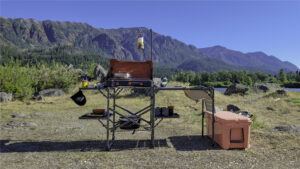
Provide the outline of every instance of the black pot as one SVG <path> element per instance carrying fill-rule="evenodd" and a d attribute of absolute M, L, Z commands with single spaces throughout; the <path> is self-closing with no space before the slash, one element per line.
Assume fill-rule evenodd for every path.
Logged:
<path fill-rule="evenodd" d="M 83 94 L 81 90 L 79 91 L 75 94 L 72 96 L 71 97 L 71 98 L 77 105 L 82 106 L 86 104 L 86 98 Z"/>

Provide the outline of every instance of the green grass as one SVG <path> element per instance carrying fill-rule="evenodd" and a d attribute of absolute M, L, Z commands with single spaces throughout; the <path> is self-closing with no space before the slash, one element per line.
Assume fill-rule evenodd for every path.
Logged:
<path fill-rule="evenodd" d="M 120 130 L 116 134 L 117 143 L 114 147 L 124 147 L 119 149 L 114 149 L 110 152 L 105 152 L 103 148 L 106 132 L 96 120 L 78 120 L 78 117 L 84 113 L 89 112 L 94 108 L 105 108 L 106 101 L 97 91 L 83 91 L 87 97 L 87 104 L 83 106 L 77 106 L 69 99 L 70 95 L 59 97 L 53 97 L 45 98 L 45 101 L 30 101 L 30 105 L 20 101 L 0 103 L 0 140 L 10 140 L 6 143 L 2 143 L 7 147 L 11 146 L 9 153 L 0 152 L 0 163 L 3 168 L 128 168 L 246 168 L 299 168 L 300 144 L 300 136 L 285 132 L 275 132 L 271 129 L 279 125 L 300 125 L 299 107 L 289 100 L 293 98 L 299 98 L 300 93 L 289 92 L 288 97 L 276 101 L 271 97 L 266 97 L 264 93 L 257 94 L 253 93 L 245 96 L 226 96 L 216 91 L 216 106 L 225 109 L 227 104 L 233 104 L 254 114 L 255 118 L 251 127 L 251 133 L 250 148 L 246 150 L 199 150 L 201 137 L 201 104 L 186 98 L 182 91 L 167 91 L 159 92 L 156 96 L 156 106 L 162 106 L 175 105 L 175 113 L 180 113 L 181 119 L 164 119 L 155 130 L 155 138 L 168 145 L 161 144 L 154 149 L 137 145 L 144 145 L 143 140 L 150 140 L 150 132 L 144 131 L 138 131 L 132 136 L 132 131 L 126 132 Z M 136 111 L 150 103 L 149 97 L 121 97 L 116 101 L 131 110 Z M 24 127 L 6 128 L 6 124 L 11 121 L 24 122 L 31 122 L 38 125 L 35 127 Z M 181 146 L 177 146 L 171 139 L 175 137 L 181 138 L 179 142 Z M 26 117 L 13 118 L 9 115 L 23 113 Z M 34 112 L 49 112 L 49 114 L 43 114 L 35 115 Z M 172 82 L 172 87 L 185 84 Z M 274 111 L 267 110 L 266 107 L 273 107 Z M 17 152 L 25 149 L 29 152 Z M 79 89 L 75 89 L 70 93 L 74 93 Z M 149 120 L 149 114 L 145 117 Z M 125 149 L 128 145 L 131 149 Z M 185 151 L 184 148 L 192 148 Z M 132 143 L 128 144 L 126 140 Z"/>
<path fill-rule="evenodd" d="M 290 97 L 289 102 L 291 102 L 297 105 L 298 106 L 300 106 L 300 98 L 291 98 Z"/>

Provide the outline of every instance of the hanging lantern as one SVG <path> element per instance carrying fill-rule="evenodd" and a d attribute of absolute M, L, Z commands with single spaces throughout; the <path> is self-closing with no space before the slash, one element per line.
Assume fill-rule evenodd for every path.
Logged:
<path fill-rule="evenodd" d="M 138 48 L 139 50 L 143 50 L 144 48 L 144 37 L 142 36 L 141 35 L 138 39 Z"/>

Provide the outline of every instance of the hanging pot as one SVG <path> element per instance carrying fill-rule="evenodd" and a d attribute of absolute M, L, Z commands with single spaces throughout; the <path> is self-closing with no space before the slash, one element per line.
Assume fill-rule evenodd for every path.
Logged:
<path fill-rule="evenodd" d="M 71 99 L 78 105 L 81 106 L 85 105 L 86 101 L 86 98 L 83 94 L 81 90 L 79 91 L 75 94 L 72 96 L 71 95 Z"/>

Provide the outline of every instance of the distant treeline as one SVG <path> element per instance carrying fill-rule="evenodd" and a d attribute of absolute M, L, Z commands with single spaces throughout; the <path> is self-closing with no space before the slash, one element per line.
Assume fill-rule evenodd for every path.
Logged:
<path fill-rule="evenodd" d="M 72 64 L 75 68 L 79 68 L 83 70 L 88 72 L 91 77 L 92 75 L 93 69 L 96 65 L 101 64 L 107 71 L 109 67 L 109 58 L 104 57 L 100 55 L 90 54 L 86 54 L 78 52 L 74 47 L 66 46 L 58 46 L 54 48 L 48 49 L 36 49 L 23 51 L 19 51 L 15 48 L 7 46 L 0 45 L 0 56 L 3 56 L 0 59 L 0 64 L 4 65 L 4 63 L 8 63 L 12 60 L 16 62 L 18 61 L 20 65 L 28 65 L 33 66 L 39 64 L 49 65 L 53 65 L 53 63 L 59 63 L 64 65 L 68 65 Z M 170 78 L 175 75 L 179 72 L 176 68 L 167 68 L 159 66 L 159 67 L 154 66 L 154 77 L 166 77 Z"/>
<path fill-rule="evenodd" d="M 197 73 L 190 71 L 186 72 L 173 68 L 169 68 L 155 65 L 154 70 L 154 77 L 167 77 L 171 80 L 173 80 L 190 83 L 192 85 L 200 85 L 218 87 L 226 87 L 234 83 L 239 83 L 251 86 L 255 83 L 262 83 L 264 82 L 277 83 L 285 87 L 300 87 L 300 73 L 299 71 L 292 73 L 285 73 L 282 68 L 278 74 L 279 75 L 270 75 L 259 72 L 235 71 L 221 71 L 212 73 L 204 72 Z M 3 65 L 12 61 L 18 62 L 19 66 L 26 66 L 47 65 L 51 66 L 58 64 L 66 66 L 72 64 L 76 68 L 80 68 L 87 72 L 92 76 L 93 69 L 97 64 L 101 64 L 106 69 L 108 69 L 109 63 L 109 58 L 103 57 L 100 52 L 100 55 L 82 53 L 71 46 L 58 46 L 53 48 L 35 49 L 21 51 L 11 47 L 0 45 L 0 64 Z"/>
<path fill-rule="evenodd" d="M 0 53 L 2 57 L 0 60 L 0 64 L 7 63 L 12 59 L 16 61 L 18 60 L 21 65 L 28 65 L 47 64 L 51 65 L 54 61 L 56 63 L 61 63 L 67 65 L 71 64 L 77 68 L 88 69 L 92 63 L 97 63 L 103 65 L 103 67 L 108 68 L 109 59 L 100 55 L 97 55 L 81 53 L 73 47 L 69 46 L 58 46 L 53 48 L 47 49 L 34 49 L 30 50 L 20 51 L 12 47 L 0 45 Z"/>
<path fill-rule="evenodd" d="M 235 71 L 223 71 L 210 73 L 204 72 L 197 73 L 190 71 L 187 72 L 181 71 L 173 77 L 174 80 L 183 82 L 187 82 L 193 85 L 199 85 L 217 87 L 227 87 L 233 83 L 238 83 L 250 86 L 252 86 L 256 83 L 276 83 L 284 87 L 296 88 L 300 88 L 300 72 L 298 71 L 294 73 L 290 72 L 286 74 L 282 68 L 278 75 L 270 75 L 262 73 L 258 71 L 257 72 Z"/>

